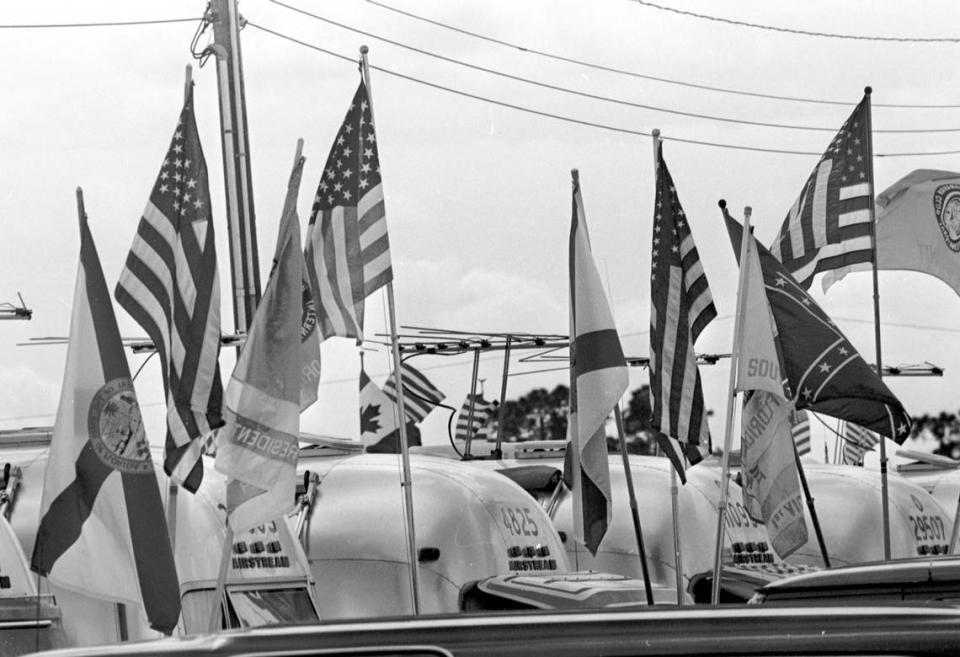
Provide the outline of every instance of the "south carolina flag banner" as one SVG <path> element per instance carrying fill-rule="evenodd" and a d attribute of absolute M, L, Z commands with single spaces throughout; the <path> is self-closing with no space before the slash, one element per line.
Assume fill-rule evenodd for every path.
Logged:
<path fill-rule="evenodd" d="M 32 569 L 58 585 L 85 595 L 143 606 L 151 627 L 169 635 L 176 626 L 180 612 L 179 586 L 156 475 L 109 293 L 81 203 L 80 221 L 81 247 L 63 386 L 44 479 L 39 528 L 31 564 Z"/>
<path fill-rule="evenodd" d="M 787 557 L 805 544 L 808 538 L 798 467 L 795 456 L 792 432 L 793 404 L 788 400 L 789 392 L 782 371 L 776 326 L 769 307 L 755 241 L 751 235 L 748 239 L 739 292 L 740 308 L 738 315 L 740 342 L 734 346 L 737 357 L 736 390 L 745 393 L 743 403 L 741 445 L 743 503 L 750 517 L 765 524 L 774 549 L 782 559 Z"/>
<path fill-rule="evenodd" d="M 295 505 L 295 474 L 298 452 L 301 393 L 304 382 L 301 372 L 301 327 L 304 314 L 303 262 L 299 221 L 295 209 L 304 160 L 299 157 L 290 178 L 274 259 L 274 267 L 253 318 L 249 333 L 226 390 L 224 413 L 226 424 L 219 432 L 215 468 L 228 476 L 227 507 L 230 527 L 236 532 L 281 516 Z"/>

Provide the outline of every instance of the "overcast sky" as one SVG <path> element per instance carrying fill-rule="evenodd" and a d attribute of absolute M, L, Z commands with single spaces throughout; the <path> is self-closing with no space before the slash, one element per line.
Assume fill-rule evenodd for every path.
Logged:
<path fill-rule="evenodd" d="M 665 156 L 691 225 L 720 315 L 697 342 L 700 353 L 730 351 L 737 267 L 716 202 L 725 197 L 738 217 L 751 204 L 758 237 L 768 244 L 827 144 L 871 84 L 876 155 L 960 150 L 960 132 L 890 134 L 883 130 L 960 128 L 960 114 L 954 109 L 881 107 L 893 104 L 960 106 L 959 44 L 841 39 L 754 28 L 678 14 L 628 0 L 429 1 L 383 0 L 383 4 L 524 48 L 678 82 L 760 94 L 839 101 L 842 105 L 766 99 L 660 82 L 551 59 L 432 25 L 367 2 L 289 0 L 289 4 L 342 24 L 332 25 L 266 0 L 243 0 L 239 11 L 251 23 L 241 34 L 257 227 L 264 281 L 297 138 L 305 139 L 306 164 L 299 205 L 304 231 L 320 172 L 358 81 L 357 65 L 265 32 L 262 27 L 351 58 L 367 43 L 400 324 L 472 331 L 566 332 L 570 169 L 578 168 L 593 247 L 628 355 L 648 355 L 650 249 L 654 183 L 651 138 L 518 111 L 394 76 L 380 68 L 468 94 L 634 132 L 663 131 Z M 74 189 L 80 185 L 109 287 L 117 280 L 179 113 L 190 43 L 206 4 L 202 0 L 154 2 L 4 2 L 0 66 L 0 301 L 15 302 L 21 292 L 34 320 L 0 323 L 0 429 L 52 424 L 62 379 L 65 346 L 17 347 L 32 338 L 67 335 L 79 249 Z M 887 382 L 912 414 L 958 409 L 960 302 L 945 284 L 918 274 L 880 274 L 884 364 L 933 363 L 946 369 L 943 379 L 893 378 Z M 960 5 L 950 0 L 917 3 L 815 0 L 771 2 L 662 0 L 672 8 L 738 21 L 819 33 L 916 38 L 958 36 Z M 325 342 L 320 402 L 303 415 L 303 431 L 356 437 L 358 356 L 350 340 Z M 198 125 L 209 168 L 223 288 L 224 331 L 232 328 L 215 65 L 194 68 Z M 874 358 L 870 275 L 856 273 L 817 298 L 870 362 Z M 457 406 L 470 387 L 471 358 L 424 357 L 413 360 Z M 875 157 L 877 192 L 917 168 L 960 170 L 960 155 Z M 160 368 L 153 359 L 135 381 L 154 444 L 163 440 Z M 722 363 L 702 370 L 715 441 L 722 435 L 729 369 Z M 472 69 L 381 41 L 379 37 L 477 66 L 579 92 L 669 111 L 659 111 L 573 95 Z M 197 22 L 100 28 L 6 29 L 9 25 L 153 20 L 197 17 Z M 564 371 L 511 377 L 507 396 L 567 382 Z M 481 359 L 488 399 L 498 395 L 502 353 Z M 380 294 L 368 299 L 368 335 L 385 329 Z M 446 417 L 437 412 L 424 424 L 428 442 L 444 441 Z M 383 350 L 367 356 L 367 371 L 381 383 L 389 368 Z M 774 128 L 679 115 L 671 111 L 826 130 Z M 679 142 L 674 139 L 809 153 L 768 153 Z M 118 308 L 121 334 L 142 337 L 143 331 Z M 647 382 L 646 370 L 631 370 L 631 388 Z M 550 366 L 514 363 L 514 372 L 531 372 Z M 233 368 L 232 351 L 221 359 L 225 375 Z M 134 372 L 145 357 L 130 355 Z"/>

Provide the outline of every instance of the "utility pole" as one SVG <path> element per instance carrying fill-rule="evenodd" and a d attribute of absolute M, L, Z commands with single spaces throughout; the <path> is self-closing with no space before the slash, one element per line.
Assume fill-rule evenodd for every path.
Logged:
<path fill-rule="evenodd" d="M 211 47 L 216 55 L 220 105 L 221 128 L 231 267 L 231 290 L 233 301 L 235 330 L 244 333 L 249 327 L 261 293 L 256 225 L 253 204 L 249 146 L 239 34 L 240 22 L 236 0 L 210 0 L 209 13 L 214 33 L 214 43 Z"/>

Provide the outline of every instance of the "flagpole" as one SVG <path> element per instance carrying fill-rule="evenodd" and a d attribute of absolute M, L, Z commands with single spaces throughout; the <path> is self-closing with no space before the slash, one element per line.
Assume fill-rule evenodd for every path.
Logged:
<path fill-rule="evenodd" d="M 799 477 L 803 492 L 805 496 L 818 542 L 825 568 L 831 567 L 825 543 L 817 514 L 815 508 L 814 499 L 810 492 L 801 461 L 795 442 L 791 440 Z"/>
<path fill-rule="evenodd" d="M 638 554 L 641 566 L 647 603 L 650 607 L 654 604 L 646 555 L 642 533 L 637 502 L 625 437 L 622 415 L 618 402 L 614 407 L 614 413 L 618 434 L 619 443 L 624 467 L 624 473 L 627 485 L 630 508 L 638 550 Z"/>
<path fill-rule="evenodd" d="M 878 376 L 883 376 L 880 322 L 877 249 L 876 238 L 876 216 L 874 191 L 871 187 L 869 195 L 869 212 L 871 231 L 872 263 L 876 364 Z M 888 480 L 886 448 L 881 435 L 880 446 L 880 464 L 883 536 L 884 559 L 889 561 L 891 557 Z M 868 137 L 869 156 L 867 158 L 867 181 L 874 181 L 873 165 L 872 130 L 872 107 L 871 102 L 872 88 L 868 86 L 864 89 L 866 106 L 865 110 L 866 130 Z"/>
<path fill-rule="evenodd" d="M 749 240 L 753 238 L 750 226 L 752 210 L 749 206 L 744 209 L 744 223 L 740 254 L 740 268 L 738 281 L 736 311 L 734 326 L 733 345 L 731 351 L 727 409 L 727 417 L 723 447 L 721 457 L 720 500 L 718 504 L 718 519 L 711 599 L 712 604 L 719 604 L 721 568 L 725 524 L 725 514 L 728 496 L 728 481 L 730 474 L 729 453 L 731 448 L 735 417 L 736 381 L 744 307 L 743 290 L 745 283 L 745 275 Z M 725 209 L 726 201 L 720 200 L 720 207 Z"/>
<path fill-rule="evenodd" d="M 225 535 L 222 547 L 214 598 L 209 619 L 208 628 L 208 633 L 216 633 L 219 628 L 222 608 L 221 601 L 224 595 L 226 575 L 233 541 L 234 533 L 232 528 L 229 523 L 229 516 L 225 520 Z"/>
<path fill-rule="evenodd" d="M 465 447 L 463 456 L 463 460 L 470 460 L 471 457 L 470 452 L 473 430 L 474 406 L 479 365 L 480 349 L 478 348 L 474 350 L 473 365 L 469 401 L 468 418 L 465 439 Z"/>
<path fill-rule="evenodd" d="M 684 600 L 683 591 L 683 580 L 682 556 L 679 525 L 678 476 L 675 468 L 670 466 L 670 487 L 675 565 L 675 578 L 677 593 L 677 605 L 683 605 Z M 652 133 L 655 179 L 658 174 L 660 139 L 660 130 L 655 128 Z M 659 452 L 659 443 L 657 445 Z"/>
<path fill-rule="evenodd" d="M 253 203 L 245 99 L 239 36 L 240 30 L 237 0 L 212 0 L 210 6 L 213 16 L 214 43 L 210 47 L 216 56 L 221 125 L 221 138 L 227 206 L 235 327 L 238 332 L 248 329 L 260 297 L 260 278 L 256 229 Z"/>
<path fill-rule="evenodd" d="M 406 523 L 406 529 L 412 603 L 414 615 L 420 615 L 420 592 L 417 553 L 413 510 L 412 483 L 408 439 L 406 431 L 406 418 L 402 380 L 400 354 L 392 280 L 386 283 L 391 339 L 391 346 L 396 387 L 396 397 L 399 416 L 399 429 L 402 469 L 401 487 L 403 492 Z M 365 85 L 370 103 L 371 123 L 375 125 L 367 56 L 368 47 L 363 44 L 360 48 L 362 78 Z"/>
<path fill-rule="evenodd" d="M 502 458 L 502 453 L 501 448 L 504 428 L 505 410 L 505 400 L 509 371 L 511 343 L 512 336 L 508 335 L 505 342 L 503 371 L 502 375 L 500 399 L 498 411 L 498 427 L 495 448 L 493 454 L 494 458 L 498 460 Z"/>

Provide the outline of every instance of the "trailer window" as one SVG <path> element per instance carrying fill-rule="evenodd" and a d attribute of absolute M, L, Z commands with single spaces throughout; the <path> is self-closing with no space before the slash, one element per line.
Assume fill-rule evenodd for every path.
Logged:
<path fill-rule="evenodd" d="M 235 617 L 240 627 L 254 627 L 273 624 L 314 623 L 319 621 L 318 614 L 305 587 L 234 589 L 228 588 L 227 592 L 231 608 L 231 617 Z"/>

